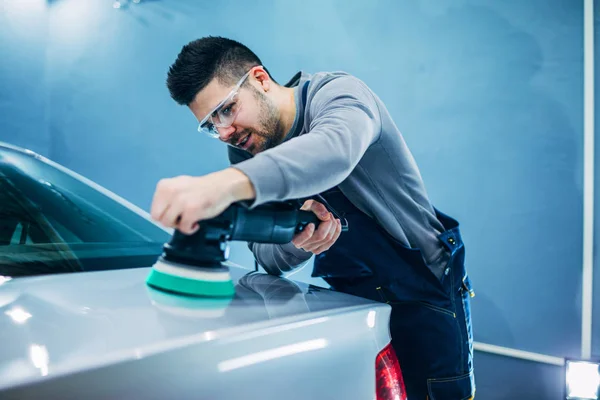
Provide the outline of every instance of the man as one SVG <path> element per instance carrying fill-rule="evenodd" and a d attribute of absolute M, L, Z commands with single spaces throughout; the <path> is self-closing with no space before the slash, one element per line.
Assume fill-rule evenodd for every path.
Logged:
<path fill-rule="evenodd" d="M 343 72 L 298 73 L 285 85 L 278 84 L 255 54 L 241 43 L 221 37 L 205 37 L 184 46 L 168 73 L 167 85 L 174 100 L 190 109 L 199 122 L 199 130 L 228 144 L 229 168 L 200 177 L 183 176 L 159 181 L 152 205 L 151 216 L 163 224 L 191 234 L 198 228 L 198 221 L 216 216 L 234 202 L 244 201 L 252 208 L 270 201 L 300 200 L 303 208 L 314 211 L 321 220 L 317 230 L 312 224 L 289 243 L 282 245 L 248 243 L 256 259 L 269 273 L 278 275 L 303 265 L 315 254 L 313 276 L 323 278 L 335 290 L 389 303 L 392 307 L 390 326 L 393 345 L 402 367 L 409 399 L 468 399 L 474 395 L 470 301 L 471 288 L 464 266 L 464 250 L 457 222 L 434 208 L 430 203 L 417 166 L 403 138 L 382 101 L 359 79 Z M 347 223 L 348 232 L 341 231 Z"/>

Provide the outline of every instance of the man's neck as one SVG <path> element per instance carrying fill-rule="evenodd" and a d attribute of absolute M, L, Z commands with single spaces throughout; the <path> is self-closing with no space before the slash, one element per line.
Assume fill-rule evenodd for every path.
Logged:
<path fill-rule="evenodd" d="M 292 128 L 296 117 L 296 105 L 294 89 L 286 87 L 281 87 L 281 92 L 280 115 L 281 125 L 284 137 L 287 135 Z"/>

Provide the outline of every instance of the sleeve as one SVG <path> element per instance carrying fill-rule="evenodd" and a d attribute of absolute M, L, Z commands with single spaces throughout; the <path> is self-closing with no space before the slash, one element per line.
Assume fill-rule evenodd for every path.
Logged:
<path fill-rule="evenodd" d="M 291 242 L 283 245 L 278 244 L 258 243 L 249 242 L 248 245 L 259 265 L 263 267 L 267 273 L 278 276 L 303 266 L 311 259 L 312 253 L 296 248 Z"/>
<path fill-rule="evenodd" d="M 338 185 L 351 173 L 369 147 L 379 138 L 381 130 L 381 120 L 375 97 L 361 81 L 351 76 L 345 76 L 333 80 L 319 89 L 309 105 L 310 127 L 308 132 L 258 154 L 250 159 L 237 163 L 234 167 L 246 174 L 255 188 L 256 196 L 250 207 L 273 201 L 283 201 L 292 199 L 307 198 Z"/>
<path fill-rule="evenodd" d="M 282 245 L 278 244 L 258 243 L 248 242 L 248 247 L 253 254 L 256 261 L 264 268 L 267 273 L 278 276 L 303 266 L 311 259 L 312 253 L 297 248 L 291 243 Z M 228 157 L 231 164 L 234 165 L 251 158 L 250 154 L 242 150 L 227 145 L 228 149 Z"/>

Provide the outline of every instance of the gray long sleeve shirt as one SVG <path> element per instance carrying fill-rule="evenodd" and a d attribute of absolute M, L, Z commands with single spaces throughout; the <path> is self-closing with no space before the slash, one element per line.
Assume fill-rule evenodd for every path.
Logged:
<path fill-rule="evenodd" d="M 229 146 L 228 151 L 230 163 L 248 176 L 256 191 L 256 198 L 250 204 L 250 208 L 269 202 L 310 197 L 336 186 L 358 208 L 376 221 L 391 235 L 406 246 L 421 249 L 425 262 L 436 276 L 440 277 L 449 256 L 437 237 L 443 230 L 430 203 L 418 167 L 400 132 L 382 101 L 360 79 L 343 72 L 322 72 L 314 74 L 299 72 L 285 85 L 295 89 L 296 113 L 294 124 L 281 144 L 253 156 L 243 150 Z M 268 272 L 278 275 L 304 265 L 313 254 L 297 248 L 291 243 L 282 245 L 257 243 L 248 243 L 258 263 Z M 309 81 L 305 105 L 302 100 L 301 88 L 308 79 Z"/>

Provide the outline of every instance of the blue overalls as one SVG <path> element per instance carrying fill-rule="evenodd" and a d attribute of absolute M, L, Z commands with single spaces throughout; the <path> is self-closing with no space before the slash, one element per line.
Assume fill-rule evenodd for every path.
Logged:
<path fill-rule="evenodd" d="M 470 301 L 473 294 L 464 263 L 465 252 L 457 221 L 436 210 L 436 215 L 446 230 L 437 237 L 452 255 L 441 280 L 436 277 L 424 263 L 420 250 L 406 247 L 391 236 L 376 222 L 357 208 L 336 187 L 320 195 L 340 216 L 348 221 L 349 230 L 343 233 L 330 249 L 316 256 L 312 276 L 323 278 L 335 290 L 390 304 L 392 308 L 390 327 L 393 347 L 398 357 L 403 374 L 409 399 L 451 400 L 461 400 L 473 398 L 475 392 Z"/>

